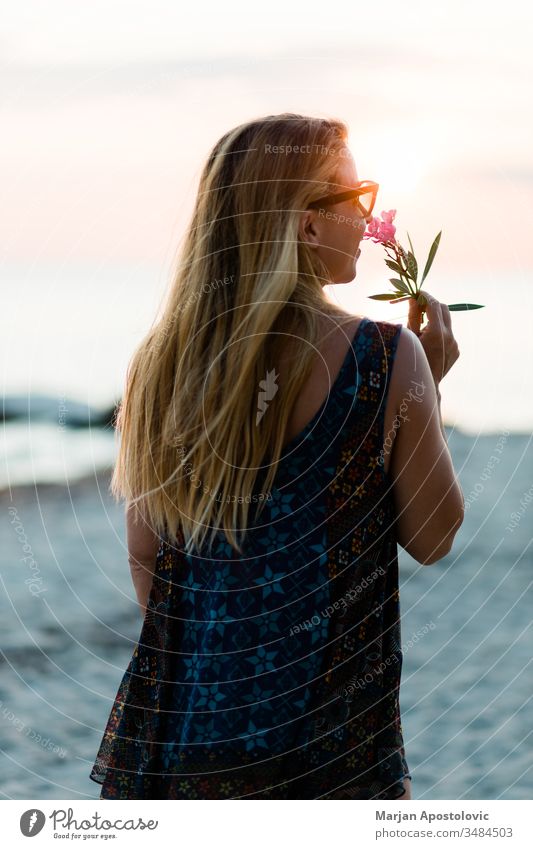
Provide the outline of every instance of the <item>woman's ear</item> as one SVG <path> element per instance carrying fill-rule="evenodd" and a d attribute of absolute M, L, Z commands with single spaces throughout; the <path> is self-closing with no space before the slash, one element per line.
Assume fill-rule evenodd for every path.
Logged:
<path fill-rule="evenodd" d="M 298 231 L 299 240 L 306 243 L 311 249 L 318 249 L 320 242 L 319 233 L 318 218 L 316 210 L 307 210 L 301 213 Z"/>

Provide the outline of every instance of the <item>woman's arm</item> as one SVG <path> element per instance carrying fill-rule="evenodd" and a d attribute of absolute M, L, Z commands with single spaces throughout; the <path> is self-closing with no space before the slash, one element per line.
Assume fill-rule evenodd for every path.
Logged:
<path fill-rule="evenodd" d="M 126 502 L 126 529 L 128 557 L 133 583 L 140 606 L 144 616 L 152 584 L 157 554 L 161 541 L 160 537 L 155 533 L 147 522 L 138 504 Z"/>
<path fill-rule="evenodd" d="M 435 382 L 423 347 L 419 338 L 409 328 L 402 328 L 391 375 L 390 388 L 398 416 L 401 409 L 400 399 L 408 406 L 408 415 L 402 418 L 393 443 L 389 470 L 393 483 L 393 492 L 396 514 L 397 542 L 421 564 L 432 564 L 443 558 L 451 549 L 456 534 L 464 519 L 464 497 L 454 470 L 452 458 L 447 444 L 440 414 L 438 386 Z"/>

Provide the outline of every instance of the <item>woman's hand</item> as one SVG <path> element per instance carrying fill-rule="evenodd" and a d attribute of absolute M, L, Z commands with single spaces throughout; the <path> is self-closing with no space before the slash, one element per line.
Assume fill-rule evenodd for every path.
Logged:
<path fill-rule="evenodd" d="M 440 302 L 424 290 L 424 295 L 428 303 L 422 307 L 414 297 L 409 298 L 408 328 L 419 337 L 427 357 L 437 387 L 440 382 L 460 356 L 458 344 L 453 334 L 450 310 L 446 304 Z M 422 317 L 424 310 L 427 314 L 428 324 L 420 331 Z"/>

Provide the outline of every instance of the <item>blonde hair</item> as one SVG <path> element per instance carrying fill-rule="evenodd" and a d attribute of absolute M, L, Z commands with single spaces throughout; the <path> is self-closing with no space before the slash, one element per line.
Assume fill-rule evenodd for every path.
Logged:
<path fill-rule="evenodd" d="M 329 192 L 346 145 L 347 129 L 343 122 L 283 113 L 245 123 L 225 134 L 213 148 L 202 173 L 193 214 L 162 315 L 137 348 L 128 367 L 125 392 L 115 423 L 122 438 L 110 488 L 114 496 L 139 504 L 147 520 L 158 533 L 164 532 L 171 543 L 184 543 L 187 551 L 198 550 L 221 529 L 233 549 L 241 554 L 251 503 L 258 503 L 258 517 L 270 493 L 282 450 L 288 418 L 297 395 L 309 375 L 324 315 L 348 316 L 327 300 L 322 284 L 329 282 L 328 272 L 313 250 L 297 238 L 300 215 L 310 202 Z M 280 342 L 289 342 L 293 355 L 277 387 Z M 261 469 L 267 469 L 261 495 L 253 491 Z"/>

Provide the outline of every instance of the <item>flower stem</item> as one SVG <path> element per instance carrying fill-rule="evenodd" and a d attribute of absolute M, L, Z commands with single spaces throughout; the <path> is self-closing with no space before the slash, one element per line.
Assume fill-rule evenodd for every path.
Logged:
<path fill-rule="evenodd" d="M 397 262 L 400 268 L 400 278 L 406 285 L 412 297 L 417 297 L 418 293 L 411 286 L 410 280 L 407 274 L 407 270 L 404 266 L 402 256 L 399 250 L 396 242 L 387 242 L 386 247 L 391 247 L 394 251 L 394 257 L 390 257 L 391 259 L 394 258 Z"/>

